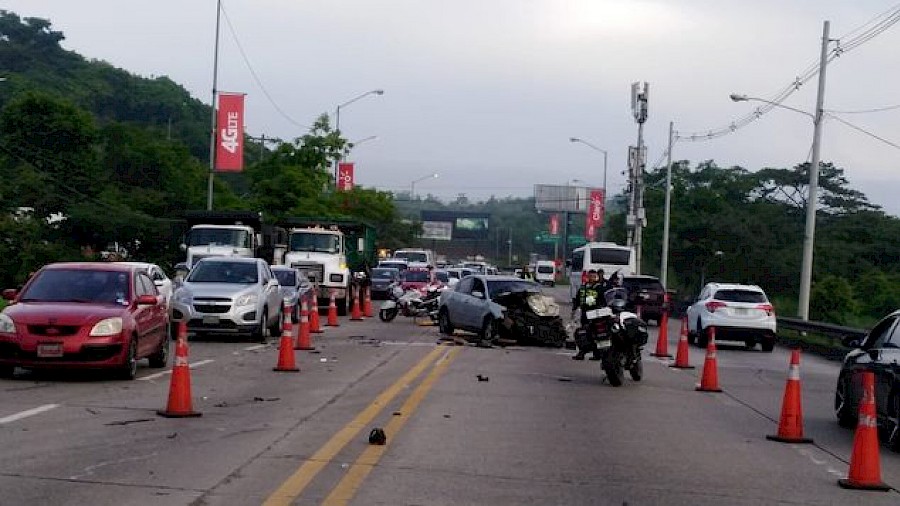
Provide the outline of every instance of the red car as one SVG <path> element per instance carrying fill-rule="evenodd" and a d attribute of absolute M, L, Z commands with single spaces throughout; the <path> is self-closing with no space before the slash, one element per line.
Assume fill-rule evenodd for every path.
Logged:
<path fill-rule="evenodd" d="M 15 367 L 32 368 L 77 368 L 88 369 L 113 368 L 122 379 L 133 379 L 136 375 L 138 359 L 149 358 L 150 367 L 161 368 L 166 366 L 170 341 L 166 302 L 159 294 L 152 280 L 140 268 L 124 264 L 94 262 L 49 264 L 38 271 L 20 291 L 4 290 L 3 297 L 13 302 L 0 313 L 0 376 L 11 377 Z"/>
<path fill-rule="evenodd" d="M 409 268 L 401 273 L 401 285 L 404 290 L 416 289 L 422 291 L 423 293 L 428 285 L 432 284 L 433 281 L 431 273 L 428 269 L 420 268 Z"/>

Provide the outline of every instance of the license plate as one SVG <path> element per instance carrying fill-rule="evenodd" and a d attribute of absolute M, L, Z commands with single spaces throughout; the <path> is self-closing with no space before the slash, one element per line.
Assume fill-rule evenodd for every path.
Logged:
<path fill-rule="evenodd" d="M 749 310 L 745 308 L 733 308 L 733 311 L 736 316 L 746 316 L 749 314 Z"/>
<path fill-rule="evenodd" d="M 217 316 L 213 316 L 205 315 L 202 320 L 204 324 L 212 324 L 214 325 L 219 323 L 219 317 Z"/>
<path fill-rule="evenodd" d="M 596 319 L 611 315 L 609 308 L 600 308 L 592 310 L 586 312 L 585 315 L 587 319 Z"/>
<path fill-rule="evenodd" d="M 599 340 L 601 341 L 597 341 L 597 347 L 598 349 L 602 349 L 611 347 L 611 341 L 609 340 Z"/>
<path fill-rule="evenodd" d="M 39 344 L 37 347 L 37 356 L 44 358 L 57 358 L 63 356 L 63 343 L 48 343 L 46 344 Z"/>

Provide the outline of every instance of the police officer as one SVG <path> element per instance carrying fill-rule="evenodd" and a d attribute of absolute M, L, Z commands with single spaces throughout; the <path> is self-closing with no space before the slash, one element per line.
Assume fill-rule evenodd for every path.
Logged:
<path fill-rule="evenodd" d="M 592 269 L 588 273 L 587 281 L 581 286 L 572 302 L 572 315 L 573 319 L 576 310 L 581 309 L 581 325 L 586 333 L 576 333 L 576 344 L 579 349 L 578 353 L 571 358 L 574 360 L 584 360 L 585 355 L 589 352 L 594 351 L 591 361 L 601 359 L 597 353 L 593 325 L 586 325 L 589 321 L 586 315 L 588 311 L 604 306 L 602 273 Z"/>

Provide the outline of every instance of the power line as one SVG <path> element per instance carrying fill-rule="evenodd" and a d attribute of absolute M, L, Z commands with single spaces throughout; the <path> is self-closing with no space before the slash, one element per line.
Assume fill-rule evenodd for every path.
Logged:
<path fill-rule="evenodd" d="M 900 104 L 895 105 L 863 110 L 832 110 L 830 109 L 825 111 L 826 113 L 847 114 L 861 114 L 881 112 L 896 109 L 900 109 Z"/>
<path fill-rule="evenodd" d="M 846 125 L 862 133 L 880 141 L 895 148 L 900 149 L 900 145 L 881 137 L 858 126 L 854 125 L 847 121 L 833 114 L 829 114 L 829 116 Z"/>
<path fill-rule="evenodd" d="M 280 115 L 288 121 L 296 126 L 304 129 L 311 130 L 310 126 L 301 124 L 288 115 L 274 100 L 258 76 L 253 67 L 239 40 L 236 31 L 233 26 L 223 4 L 222 5 L 222 10 L 226 22 L 242 57 L 253 79 L 269 102 Z"/>

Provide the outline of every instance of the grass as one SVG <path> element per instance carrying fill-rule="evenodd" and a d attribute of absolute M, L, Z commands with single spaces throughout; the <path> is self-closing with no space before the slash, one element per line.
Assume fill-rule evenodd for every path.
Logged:
<path fill-rule="evenodd" d="M 8 304 L 6 300 L 1 298 L 0 299 L 0 311 L 2 311 L 6 306 Z"/>

